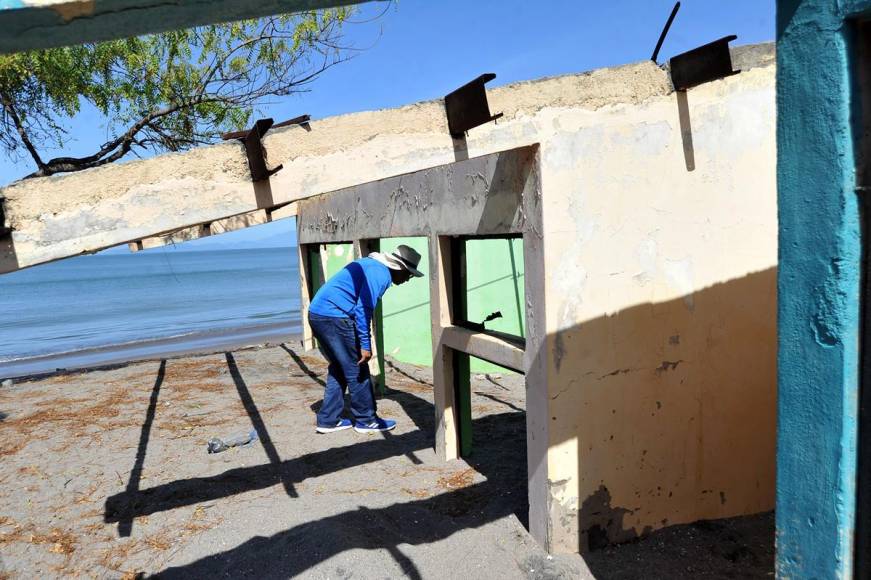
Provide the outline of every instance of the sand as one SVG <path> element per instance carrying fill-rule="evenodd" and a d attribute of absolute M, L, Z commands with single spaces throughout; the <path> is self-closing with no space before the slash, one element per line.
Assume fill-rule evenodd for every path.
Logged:
<path fill-rule="evenodd" d="M 671 528 L 633 544 L 606 549 L 588 556 L 548 556 L 527 533 L 524 391 L 522 378 L 512 375 L 475 377 L 472 382 L 475 449 L 467 461 L 440 462 L 433 452 L 433 418 L 431 377 L 426 369 L 392 363 L 387 376 L 389 388 L 379 403 L 379 414 L 399 421 L 395 432 L 360 435 L 352 430 L 328 435 L 315 435 L 313 410 L 320 403 L 326 368 L 320 357 L 303 354 L 294 344 L 238 349 L 232 352 L 133 363 L 109 369 L 60 374 L 17 383 L 0 391 L 0 578 L 64 577 L 129 578 L 142 577 L 361 578 L 593 578 L 620 578 L 767 577 L 773 569 L 771 516 Z M 207 439 L 255 428 L 261 439 L 250 446 L 212 455 L 206 453 Z"/>

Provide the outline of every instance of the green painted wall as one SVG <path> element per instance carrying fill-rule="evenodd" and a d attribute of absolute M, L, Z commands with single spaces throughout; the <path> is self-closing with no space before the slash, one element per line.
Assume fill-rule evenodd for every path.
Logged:
<path fill-rule="evenodd" d="M 502 312 L 502 318 L 486 323 L 486 328 L 525 337 L 524 320 L 524 280 L 523 247 L 521 239 L 497 239 L 493 240 L 469 240 L 466 244 L 467 280 L 468 289 L 467 300 L 467 313 L 469 321 L 480 322 L 494 311 Z"/>
<path fill-rule="evenodd" d="M 383 252 L 391 252 L 397 245 L 404 244 L 416 250 L 422 257 L 418 269 L 428 276 L 421 278 L 413 278 L 403 285 L 391 287 L 382 299 L 382 315 L 384 331 L 384 353 L 404 362 L 428 366 L 432 365 L 431 323 L 428 274 L 429 270 L 428 242 L 424 237 L 414 238 L 394 238 L 381 240 L 381 248 Z"/>
<path fill-rule="evenodd" d="M 504 316 L 486 324 L 487 328 L 525 337 L 523 309 L 524 293 L 522 239 L 506 240 L 491 240 L 469 240 L 466 246 L 467 277 L 468 293 L 467 297 L 468 319 L 475 322 L 483 321 L 486 316 L 497 310 Z M 385 353 L 401 361 L 428 366 L 432 365 L 431 323 L 428 280 L 424 279 L 413 279 L 405 285 L 391 288 L 383 299 L 383 310 Z M 381 241 L 382 250 L 388 252 L 400 244 L 406 244 L 420 253 L 422 258 L 419 270 L 429 272 L 427 238 L 413 238 L 394 238 Z M 471 372 L 514 372 L 484 361 L 472 359 Z"/>
<path fill-rule="evenodd" d="M 522 239 L 494 239 L 490 240 L 469 240 L 466 245 L 467 279 L 468 291 L 467 298 L 468 320 L 481 323 L 490 313 L 499 310 L 503 317 L 487 323 L 486 328 L 525 337 L 524 318 L 524 273 Z M 384 353 L 398 360 L 413 364 L 432 366 L 431 321 L 428 278 L 414 279 L 403 285 L 391 287 L 382 299 L 382 316 L 384 332 Z M 419 270 L 429 273 L 429 256 L 427 239 L 423 237 L 395 238 L 381 240 L 382 251 L 389 252 L 401 243 L 410 246 L 422 255 Z M 353 244 L 327 244 L 327 277 L 334 275 L 353 259 Z M 471 372 L 479 373 L 512 371 L 473 357 L 471 361 Z M 315 280 L 315 289 L 321 285 L 323 281 Z M 310 259 L 318 259 L 313 252 Z"/>
<path fill-rule="evenodd" d="M 353 245 L 349 243 L 344 244 L 327 244 L 328 255 L 326 267 L 328 277 L 330 277 L 338 272 L 354 259 L 353 250 Z"/>

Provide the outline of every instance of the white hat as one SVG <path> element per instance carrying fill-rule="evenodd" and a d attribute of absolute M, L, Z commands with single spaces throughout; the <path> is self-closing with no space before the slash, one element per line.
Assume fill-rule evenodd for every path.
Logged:
<path fill-rule="evenodd" d="M 372 252 L 368 256 L 375 259 L 391 269 L 396 270 L 406 270 L 415 277 L 422 277 L 425 275 L 417 269 L 421 258 L 420 254 L 413 249 L 406 245 L 398 245 L 395 250 L 387 254 Z"/>

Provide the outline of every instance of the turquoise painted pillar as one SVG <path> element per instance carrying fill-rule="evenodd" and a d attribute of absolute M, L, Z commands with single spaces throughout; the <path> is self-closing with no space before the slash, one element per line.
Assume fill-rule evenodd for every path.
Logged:
<path fill-rule="evenodd" d="M 780 578 L 852 578 L 856 487 L 857 408 L 859 381 L 860 276 L 861 240 L 859 207 L 855 186 L 854 124 L 852 18 L 871 7 L 871 0 L 777 0 L 778 191 L 779 231 L 778 303 L 779 307 L 779 394 L 777 510 L 777 573 Z"/>

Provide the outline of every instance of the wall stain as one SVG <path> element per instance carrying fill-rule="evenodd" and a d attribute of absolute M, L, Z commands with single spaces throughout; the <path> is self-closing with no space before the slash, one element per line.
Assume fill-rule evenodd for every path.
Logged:
<path fill-rule="evenodd" d="M 557 373 L 561 372 L 560 371 L 561 365 L 563 357 L 566 351 L 562 332 L 557 332 L 554 339 L 554 349 L 553 347 L 554 362 Z"/>
<path fill-rule="evenodd" d="M 661 365 L 654 370 L 658 375 L 670 370 L 675 370 L 680 364 L 684 362 L 683 360 L 679 360 L 675 361 L 663 361 Z"/>
<path fill-rule="evenodd" d="M 636 539 L 640 536 L 633 528 L 625 529 L 623 525 L 624 515 L 633 514 L 633 510 L 611 506 L 612 497 L 606 485 L 600 485 L 596 492 L 585 499 L 578 512 L 579 530 L 579 546 L 581 553 L 598 550 L 614 543 L 620 543 Z M 641 535 L 649 533 L 653 529 L 646 526 Z"/>
<path fill-rule="evenodd" d="M 637 371 L 637 369 L 628 368 L 624 369 L 618 369 L 606 374 L 599 377 L 599 381 L 600 380 L 610 377 Z"/>

